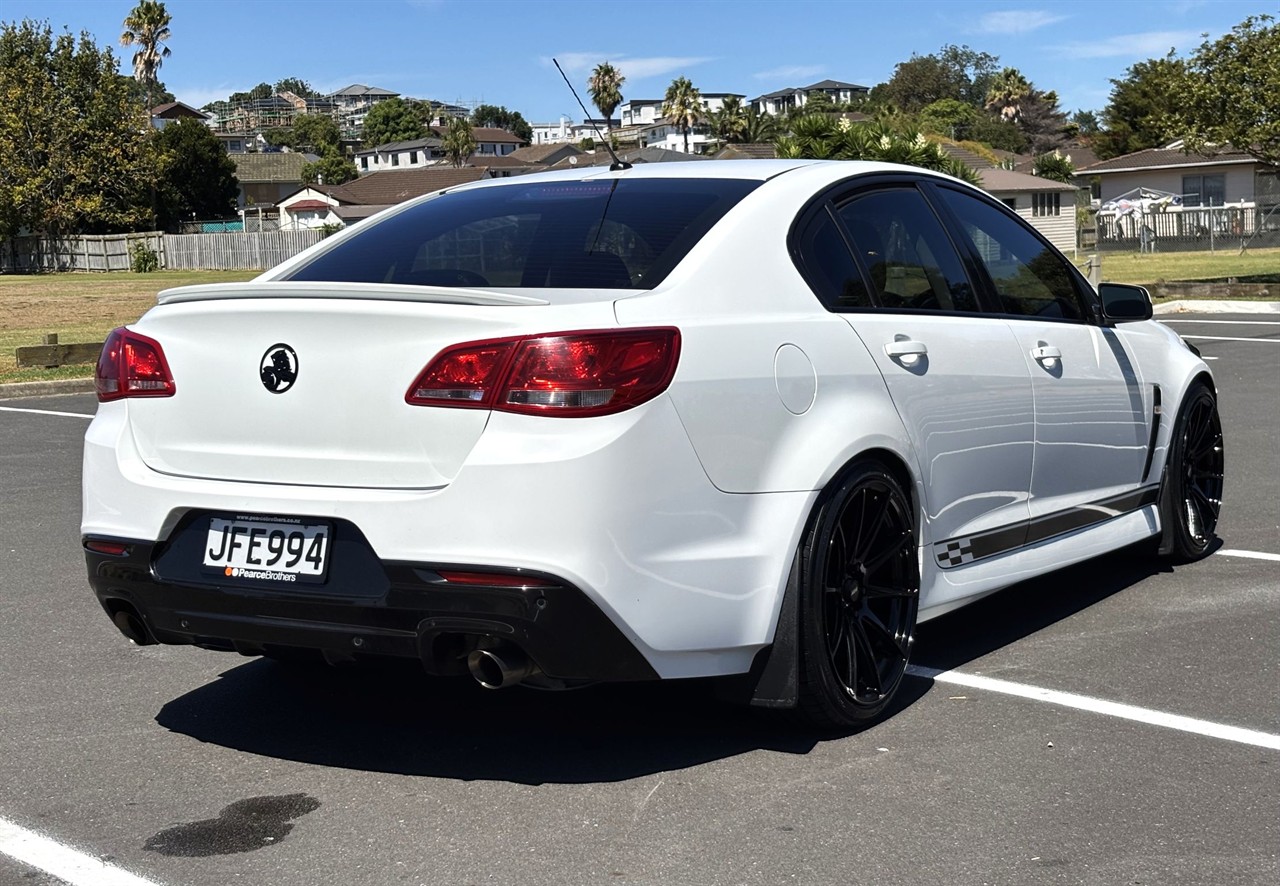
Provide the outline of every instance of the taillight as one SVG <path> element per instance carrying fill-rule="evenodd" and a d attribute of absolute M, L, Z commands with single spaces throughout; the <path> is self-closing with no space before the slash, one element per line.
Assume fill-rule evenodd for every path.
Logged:
<path fill-rule="evenodd" d="M 439 354 L 421 373 L 405 396 L 409 404 L 480 408 L 528 414 L 585 417 L 615 413 L 643 403 L 665 390 L 674 375 L 680 350 L 680 332 L 672 327 L 604 331 L 570 332 L 472 342 L 453 347 Z"/>
<path fill-rule="evenodd" d="M 160 344 L 152 339 L 122 327 L 112 331 L 107 338 L 97 363 L 96 376 L 97 397 L 101 403 L 128 397 L 165 397 L 174 395 L 176 387 Z"/>

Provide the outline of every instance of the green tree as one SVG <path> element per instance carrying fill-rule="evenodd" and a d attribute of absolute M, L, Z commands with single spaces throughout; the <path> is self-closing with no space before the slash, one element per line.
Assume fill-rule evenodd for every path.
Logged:
<path fill-rule="evenodd" d="M 338 185 L 356 178 L 359 175 L 354 163 L 342 155 L 335 146 L 324 146 L 319 160 L 303 165 L 301 172 L 302 183 L 309 184 Z"/>
<path fill-rule="evenodd" d="M 158 79 L 154 81 L 140 82 L 130 76 L 120 75 L 131 97 L 139 107 L 150 109 L 157 106 L 175 101 L 176 97 Z"/>
<path fill-rule="evenodd" d="M 679 127 L 683 135 L 685 153 L 689 153 L 689 131 L 702 119 L 703 111 L 700 92 L 687 77 L 681 76 L 672 81 L 666 91 L 661 111 L 662 115 Z"/>
<path fill-rule="evenodd" d="M 1193 150 L 1204 151 L 1218 145 L 1229 144 L 1269 165 L 1280 166 L 1280 27 L 1271 15 L 1249 16 L 1216 42 L 1205 40 L 1187 62 L 1187 76 L 1177 86 L 1175 119 L 1183 131 L 1186 145 Z"/>
<path fill-rule="evenodd" d="M 1124 79 L 1111 79 L 1112 89 L 1108 104 L 1102 114 L 1103 130 L 1093 143 L 1098 156 L 1105 159 L 1140 150 L 1161 146 L 1178 137 L 1176 118 L 1182 84 L 1187 74 L 1185 62 L 1176 58 L 1171 51 L 1166 57 L 1136 63 L 1128 68 Z"/>
<path fill-rule="evenodd" d="M 829 115 L 808 115 L 797 119 L 791 133 L 776 140 L 775 147 L 779 158 L 804 158 L 850 160 L 870 160 L 911 165 L 946 173 L 974 184 L 980 184 L 978 173 L 951 157 L 936 143 L 917 132 L 899 132 L 875 123 L 854 123 L 846 119 L 836 119 Z"/>
<path fill-rule="evenodd" d="M 301 114 L 293 118 L 291 147 L 300 150 L 308 150 L 321 155 L 326 148 L 338 149 L 340 139 L 340 134 L 336 123 L 331 116 L 320 114 Z"/>
<path fill-rule="evenodd" d="M 747 121 L 746 112 L 739 98 L 735 96 L 725 98 L 720 109 L 709 113 L 708 120 L 713 135 L 728 143 L 745 143 L 745 133 Z"/>
<path fill-rule="evenodd" d="M 173 231 L 182 220 L 222 218 L 234 213 L 237 193 L 236 166 L 215 135 L 201 121 L 185 118 L 169 124 L 155 134 L 154 143 L 158 156 L 160 170 L 157 182 L 157 222 L 165 228 Z"/>
<path fill-rule="evenodd" d="M 956 99 L 940 99 L 922 108 L 918 115 L 918 123 L 923 132 L 941 135 L 954 139 L 969 139 L 973 127 L 983 115 L 980 111 L 969 104 Z"/>
<path fill-rule="evenodd" d="M 874 88 L 872 98 L 876 104 L 890 103 L 911 114 L 940 99 L 955 99 L 979 108 L 983 106 L 998 64 L 996 56 L 952 44 L 943 47 L 936 53 L 922 56 L 914 54 L 910 60 L 898 64 L 890 80 Z"/>
<path fill-rule="evenodd" d="M 78 232 L 103 233 L 133 230 L 149 217 L 148 185 L 156 164 L 147 144 L 149 128 L 142 106 L 133 99 L 110 48 L 98 49 L 89 33 L 82 33 L 78 41 L 68 32 L 54 36 L 47 22 L 0 23 L 0 131 L 0 237 L 13 236 L 24 230 L 55 236 Z"/>
<path fill-rule="evenodd" d="M 1073 183 L 1075 176 L 1075 168 L 1069 155 L 1065 155 L 1055 149 L 1055 151 L 1037 156 L 1034 160 L 1033 174 L 1037 176 L 1068 184 Z"/>
<path fill-rule="evenodd" d="M 1101 129 L 1101 119 L 1094 111 L 1083 109 L 1078 109 L 1067 119 L 1075 126 L 1078 133 L 1087 138 L 1097 135 Z"/>
<path fill-rule="evenodd" d="M 1064 146 L 1074 129 L 1067 120 L 1067 115 L 1059 109 L 1057 93 L 1053 91 L 1043 92 L 1032 87 L 1020 103 L 1017 126 L 1029 144 L 1032 153 L 1038 155 L 1048 153 Z"/>
<path fill-rule="evenodd" d="M 302 98 L 316 98 L 320 96 L 313 88 L 308 81 L 298 78 L 289 77 L 278 81 L 274 86 L 274 93 L 278 94 L 286 92 L 290 92 Z"/>
<path fill-rule="evenodd" d="M 134 76 L 137 81 L 146 85 L 146 106 L 148 110 L 153 107 L 151 87 L 156 84 L 158 71 L 162 65 L 164 58 L 171 56 L 171 50 L 163 44 L 172 37 L 170 29 L 171 17 L 160 0 L 141 0 L 124 20 L 120 41 L 122 46 L 138 46 L 132 58 Z"/>
<path fill-rule="evenodd" d="M 763 113 L 753 107 L 746 110 L 743 116 L 743 124 L 741 132 L 742 143 L 757 144 L 771 142 L 778 134 L 778 127 L 777 120 L 771 115 Z"/>
<path fill-rule="evenodd" d="M 522 140 L 527 142 L 532 141 L 532 128 L 519 111 L 510 111 L 503 106 L 497 106 L 482 104 L 474 109 L 471 120 L 474 126 L 499 128 L 514 134 Z"/>
<path fill-rule="evenodd" d="M 1007 67 L 992 77 L 984 103 L 985 108 L 998 114 L 1001 119 L 1016 123 L 1022 114 L 1022 105 L 1033 92 L 1033 86 L 1022 73 L 1014 68 Z"/>
<path fill-rule="evenodd" d="M 477 148 L 477 143 L 470 123 L 466 118 L 454 117 L 449 119 L 442 138 L 442 147 L 447 157 L 455 167 L 461 167 Z"/>
<path fill-rule="evenodd" d="M 362 135 L 362 142 L 367 146 L 372 147 L 388 143 L 421 139 L 426 137 L 427 133 L 416 110 L 398 96 L 378 102 L 366 114 Z"/>
<path fill-rule="evenodd" d="M 626 78 L 616 67 L 606 61 L 596 66 L 588 80 L 588 91 L 592 101 L 606 122 L 606 134 L 612 134 L 610 121 L 613 113 L 621 103 L 623 96 L 621 90 Z"/>

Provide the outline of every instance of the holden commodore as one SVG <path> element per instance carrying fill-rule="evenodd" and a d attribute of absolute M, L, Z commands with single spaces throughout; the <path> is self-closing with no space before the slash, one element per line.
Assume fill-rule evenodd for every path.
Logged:
<path fill-rule="evenodd" d="M 251 282 L 169 289 L 137 323 L 111 333 L 97 368 L 98 411 L 85 436 L 82 533 L 90 583 L 107 614 L 133 642 L 182 644 L 283 658 L 304 652 L 334 663 L 377 655 L 419 659 L 431 674 L 470 676 L 489 687 L 733 676 L 755 705 L 795 708 L 821 727 L 851 728 L 880 716 L 903 680 L 918 622 L 1049 571 L 1149 539 L 1151 552 L 1186 561 L 1205 554 L 1213 539 L 1223 486 L 1223 440 L 1212 373 L 1194 350 L 1152 318 L 1150 299 L 1140 287 L 1090 285 L 1033 227 L 981 190 L 923 169 L 857 162 L 742 161 L 586 169 L 472 183 L 411 201 L 320 243 Z"/>

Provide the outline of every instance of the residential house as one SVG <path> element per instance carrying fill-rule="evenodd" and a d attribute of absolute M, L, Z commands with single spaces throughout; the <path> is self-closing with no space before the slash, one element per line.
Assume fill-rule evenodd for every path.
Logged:
<path fill-rule="evenodd" d="M 750 106 L 760 113 L 775 115 L 782 115 L 804 107 L 812 93 L 823 93 L 834 103 L 839 104 L 851 102 L 868 94 L 870 88 L 860 85 L 827 79 L 804 87 L 789 87 L 751 99 Z"/>
<path fill-rule="evenodd" d="M 1165 147 L 1145 150 L 1106 160 L 1078 170 L 1079 174 L 1099 181 L 1099 241 L 1137 239 L 1145 249 L 1210 248 L 1216 238 L 1262 237 L 1264 242 L 1280 245 L 1280 184 L 1276 169 L 1243 152 L 1224 146 L 1207 154 L 1189 153 L 1179 141 Z"/>
<path fill-rule="evenodd" d="M 236 165 L 236 175 L 239 185 L 237 200 L 237 209 L 242 210 L 253 207 L 268 208 L 276 206 L 281 199 L 296 191 L 302 182 L 302 169 L 304 165 L 320 159 L 313 154 L 289 152 L 274 153 L 234 153 L 230 155 Z"/>
<path fill-rule="evenodd" d="M 472 133 L 477 145 L 476 153 L 484 155 L 504 156 L 527 144 L 523 139 L 503 129 L 488 127 L 473 127 Z"/>
<path fill-rule="evenodd" d="M 663 103 L 662 99 L 632 99 L 623 103 L 618 110 L 621 127 L 644 126 L 653 125 L 661 116 L 661 108 Z"/>
<path fill-rule="evenodd" d="M 372 173 L 341 185 L 308 185 L 295 188 L 279 202 L 281 229 L 317 228 L 327 224 L 353 224 L 387 208 L 428 193 L 490 177 L 489 171 L 482 167 L 437 167 Z"/>
<path fill-rule="evenodd" d="M 573 124 L 571 118 L 562 115 L 559 120 L 553 123 L 535 123 L 531 124 L 532 135 L 531 140 L 531 145 L 560 144 L 572 141 L 572 128 Z"/>
<path fill-rule="evenodd" d="M 437 165 L 444 162 L 446 157 L 440 137 L 432 136 L 426 138 L 385 144 L 361 150 L 355 152 L 354 159 L 358 172 L 362 175 L 398 168 L 402 169 L 421 168 Z"/>
<path fill-rule="evenodd" d="M 152 109 L 150 116 L 152 126 L 156 129 L 163 129 L 166 125 L 181 119 L 194 119 L 204 123 L 209 123 L 212 115 L 178 101 L 158 105 Z"/>
<path fill-rule="evenodd" d="M 357 139 L 363 128 L 365 116 L 372 107 L 379 102 L 398 97 L 399 93 L 376 87 L 372 87 L 362 84 L 352 84 L 324 97 L 334 104 L 334 114 L 340 130 L 344 137 Z"/>
<path fill-rule="evenodd" d="M 511 159 L 520 161 L 530 166 L 537 166 L 548 167 L 571 156 L 580 156 L 583 152 L 576 145 L 565 143 L 555 143 L 539 144 L 535 144 L 519 148 L 507 155 Z"/>

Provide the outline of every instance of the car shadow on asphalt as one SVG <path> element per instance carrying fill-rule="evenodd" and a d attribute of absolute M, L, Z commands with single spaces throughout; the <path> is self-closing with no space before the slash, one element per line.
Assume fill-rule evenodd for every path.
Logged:
<path fill-rule="evenodd" d="M 528 784 L 612 782 L 681 769 L 758 750 L 804 755 L 833 736 L 812 732 L 788 718 L 722 702 L 709 681 L 601 685 L 565 692 L 483 689 L 468 678 L 427 678 L 414 662 L 347 669 L 293 666 L 257 659 L 222 672 L 218 679 L 166 703 L 156 717 L 158 725 L 201 741 L 269 757 L 340 768 L 468 780 L 497 780 Z M 1160 571 L 1150 557 L 1121 552 L 1004 591 L 920 627 L 913 664 L 944 670 L 957 667 L 1056 623 Z M 929 678 L 907 677 L 886 716 L 890 718 L 913 705 L 933 687 Z"/>

